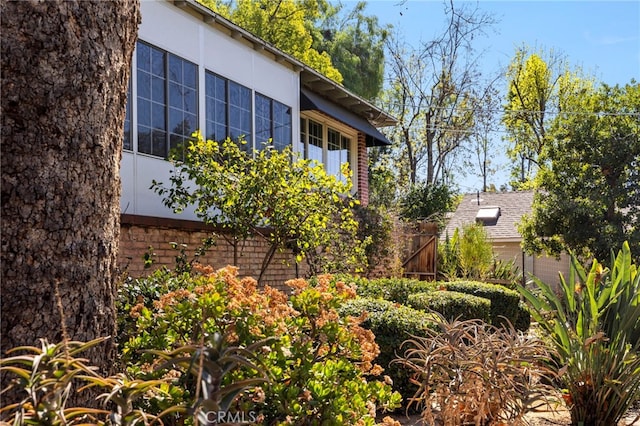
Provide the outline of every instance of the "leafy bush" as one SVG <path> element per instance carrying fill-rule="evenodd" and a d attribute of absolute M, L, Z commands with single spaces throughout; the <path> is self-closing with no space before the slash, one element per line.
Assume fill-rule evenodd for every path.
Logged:
<path fill-rule="evenodd" d="M 495 425 L 504 424 L 515 425 L 524 424 L 522 418 L 529 402 L 548 388 L 540 379 L 545 376 L 551 377 L 544 364 L 550 359 L 545 345 L 541 340 L 518 333 L 513 327 L 498 328 L 477 320 L 447 322 L 443 317 L 439 317 L 437 330 L 428 330 L 425 337 L 413 337 L 406 342 L 404 356 L 393 362 L 414 371 L 420 387 L 410 402 L 422 408 L 423 419 L 426 424 L 465 425 Z"/>
<path fill-rule="evenodd" d="M 490 273 L 493 262 L 493 248 L 484 227 L 479 224 L 471 224 L 463 227 L 462 234 L 459 245 L 461 277 L 466 278 L 480 280 L 486 279 L 490 277 Z"/>
<path fill-rule="evenodd" d="M 516 329 L 521 331 L 525 331 L 529 329 L 531 325 L 531 316 L 530 311 L 526 303 L 521 300 L 518 305 L 518 312 L 515 321 L 513 325 Z"/>
<path fill-rule="evenodd" d="M 366 298 L 359 298 L 348 301 L 338 309 L 341 316 L 358 316 L 366 313 L 365 318 L 361 325 L 375 334 L 375 340 L 381 351 L 376 361 L 384 368 L 386 373 L 393 381 L 394 389 L 400 392 L 405 399 L 413 395 L 416 386 L 410 383 L 411 373 L 399 365 L 392 365 L 391 361 L 396 358 L 403 342 L 411 336 L 425 336 L 428 329 L 435 327 L 433 323 L 433 315 L 385 300 Z"/>
<path fill-rule="evenodd" d="M 454 291 L 485 298 L 491 300 L 491 324 L 498 326 L 506 323 L 505 319 L 512 324 L 523 323 L 522 321 L 518 321 L 518 317 L 520 313 L 519 305 L 520 299 L 519 293 L 508 289 L 502 286 L 479 282 L 471 281 L 453 281 L 449 282 L 439 282 L 438 284 L 450 291 Z"/>
<path fill-rule="evenodd" d="M 321 163 L 296 157 L 289 146 L 279 151 L 269 144 L 251 152 L 229 138 L 220 142 L 204 139 L 197 131 L 179 155 L 172 155 L 171 160 L 176 166 L 171 173 L 169 186 L 153 180 L 151 188 L 163 198 L 163 203 L 178 213 L 192 206 L 199 219 L 227 231 L 220 234 L 234 249 L 234 265 L 244 246 L 243 242 L 251 236 L 257 236 L 267 242 L 269 247 L 262 259 L 259 282 L 278 251 L 293 248 L 298 262 L 312 254 L 314 258 L 312 265 L 324 266 L 322 255 L 332 253 L 325 249 L 336 242 L 340 243 L 340 256 L 328 256 L 327 261 L 332 269 L 338 264 L 347 271 L 361 269 L 365 260 L 363 242 L 357 239 L 358 226 L 351 209 L 357 202 L 350 195 L 351 183 L 349 167 L 343 167 L 344 180 L 327 173 Z"/>
<path fill-rule="evenodd" d="M 401 268 L 399 257 L 396 261 L 394 254 L 397 250 L 392 239 L 393 224 L 393 220 L 390 214 L 381 207 L 376 207 L 370 204 L 366 206 L 362 206 L 358 204 L 354 206 L 354 215 L 359 224 L 358 229 L 358 239 L 361 241 L 369 241 L 365 248 L 365 253 L 367 260 L 367 266 L 366 273 L 367 275 L 378 267 L 384 266 L 386 271 Z"/>
<path fill-rule="evenodd" d="M 549 336 L 558 353 L 558 365 L 559 379 L 567 392 L 566 400 L 571 413 L 572 423 L 588 426 L 617 424 L 634 401 L 640 398 L 640 342 L 637 335 L 640 330 L 640 275 L 637 265 L 633 264 L 629 246 L 626 242 L 616 257 L 612 254 L 611 270 L 605 268 L 595 259 L 588 273 L 573 255 L 568 278 L 561 277 L 561 291 L 559 295 L 547 284 L 535 278 L 536 292 L 525 288 L 519 289 L 529 304 L 532 316 Z"/>
<path fill-rule="evenodd" d="M 416 219 L 442 220 L 445 213 L 454 210 L 457 200 L 455 192 L 448 186 L 444 184 L 433 184 L 425 182 L 425 183 L 414 185 L 405 196 L 401 199 L 401 215 L 403 218 Z"/>
<path fill-rule="evenodd" d="M 436 284 L 430 282 L 404 278 L 382 278 L 371 280 L 359 279 L 355 282 L 357 286 L 356 291 L 359 296 L 367 298 L 380 298 L 385 300 L 402 304 L 406 304 L 410 294 L 434 290 L 438 288 Z"/>
<path fill-rule="evenodd" d="M 219 376 L 221 390 L 242 387 L 232 404 L 224 399 L 225 408 L 246 412 L 250 410 L 260 414 L 260 420 L 267 424 L 288 421 L 298 424 L 356 424 L 374 424 L 376 410 L 394 409 L 399 403 L 400 395 L 392 392 L 390 386 L 374 379 L 382 370 L 373 362 L 379 351 L 372 333 L 359 325 L 361 318 L 338 315 L 336 308 L 356 296 L 353 288 L 339 281 L 334 283 L 326 275 L 310 281 L 292 280 L 287 283 L 293 289 L 290 297 L 268 286 L 258 290 L 256 281 L 250 278 L 238 279 L 236 269 L 231 267 L 216 271 L 209 268 L 195 267 L 199 275 L 183 276 L 183 287 L 149 301 L 141 297 L 128 314 L 136 319 L 135 330 L 123 345 L 122 360 L 130 365 L 129 372 L 142 378 L 176 376 L 170 385 L 183 389 L 182 400 L 166 400 L 163 404 L 211 406 L 210 398 L 198 398 L 198 380 L 193 380 L 193 363 L 201 356 L 214 372 L 222 350 L 211 351 L 220 344 L 235 348 L 252 348 L 255 356 L 250 365 L 246 362 L 229 374 Z M 168 361 L 160 368 L 153 366 L 153 356 L 164 354 L 169 358 L 183 354 L 180 362 Z M 270 381 L 247 390 L 242 386 L 261 376 L 263 370 Z M 216 343 L 207 344 L 213 336 L 224 336 L 224 341 Z M 153 284 L 169 275 L 151 277 Z M 165 409 L 162 404 L 157 403 L 157 409 Z"/>
<path fill-rule="evenodd" d="M 345 277 L 346 282 L 353 282 L 356 286 L 356 291 L 359 296 L 367 298 L 378 298 L 406 305 L 411 294 L 419 293 L 429 293 L 440 290 L 445 290 L 462 293 L 487 299 L 491 301 L 491 307 L 490 322 L 495 325 L 506 324 L 504 317 L 513 325 L 518 324 L 518 330 L 526 330 L 528 326 L 527 312 L 519 307 L 520 301 L 520 296 L 516 291 L 508 289 L 504 286 L 472 281 L 430 282 L 404 278 L 391 278 L 368 280 L 363 278 Z"/>
<path fill-rule="evenodd" d="M 464 320 L 475 319 L 479 319 L 488 323 L 490 322 L 491 303 L 488 299 L 467 294 L 451 291 L 434 291 L 427 293 L 428 292 L 414 293 L 408 296 L 407 305 L 415 309 L 426 311 L 435 311 L 441 314 L 442 316 L 451 321 L 455 319 Z"/>

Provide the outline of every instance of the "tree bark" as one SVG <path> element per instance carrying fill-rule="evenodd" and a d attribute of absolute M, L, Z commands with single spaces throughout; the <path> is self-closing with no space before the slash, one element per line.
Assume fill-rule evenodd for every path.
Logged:
<path fill-rule="evenodd" d="M 115 330 L 116 261 L 119 235 L 120 164 L 126 96 L 131 60 L 140 19 L 139 2 L 130 0 L 90 1 L 85 0 L 1 1 L 1 62 L 2 66 L 1 137 L 2 283 L 1 344 L 2 356 L 10 348 L 21 345 L 37 345 L 40 337 L 56 343 L 64 338 L 63 329 L 68 339 L 86 341 L 101 336 L 114 336 Z M 110 341 L 83 355 L 108 373 L 115 357 L 114 343 Z M 3 404 L 11 402 L 3 394 Z"/>

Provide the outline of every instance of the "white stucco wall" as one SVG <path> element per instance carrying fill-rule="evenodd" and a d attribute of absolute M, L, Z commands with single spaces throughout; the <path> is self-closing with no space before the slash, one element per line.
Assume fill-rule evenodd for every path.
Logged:
<path fill-rule="evenodd" d="M 257 51 L 241 40 L 236 40 L 169 2 L 161 1 L 141 1 L 142 21 L 139 32 L 139 40 L 179 56 L 198 65 L 199 129 L 205 129 L 205 69 L 227 78 L 291 107 L 292 111 L 292 138 L 294 142 L 299 138 L 299 74 L 286 64 L 277 62 L 267 54 Z M 122 193 L 121 198 L 121 213 L 163 217 L 174 217 L 184 219 L 197 219 L 191 210 L 177 216 L 162 204 L 162 199 L 149 188 L 153 179 L 169 183 L 171 164 L 163 159 L 144 154 L 137 153 L 136 71 L 132 75 L 132 99 L 131 124 L 134 147 L 133 151 L 124 151 L 121 164 Z M 136 53 L 133 57 L 133 70 L 136 70 Z"/>

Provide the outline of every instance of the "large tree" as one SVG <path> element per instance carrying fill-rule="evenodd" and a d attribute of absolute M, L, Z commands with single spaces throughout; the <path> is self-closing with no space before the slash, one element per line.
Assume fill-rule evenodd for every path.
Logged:
<path fill-rule="evenodd" d="M 509 145 L 507 153 L 512 163 L 512 177 L 511 186 L 517 189 L 531 188 L 535 177 L 542 164 L 544 151 L 550 142 L 549 130 L 561 110 L 564 98 L 580 90 L 580 86 L 589 87 L 593 82 L 582 77 L 578 70 L 570 70 L 565 57 L 552 50 L 542 50 L 533 51 L 525 46 L 518 48 L 507 71 L 508 86 L 507 99 L 504 110 L 503 121 L 507 133 L 505 138 Z"/>
<path fill-rule="evenodd" d="M 473 39 L 494 23 L 493 17 L 466 3 L 460 7 L 448 2 L 445 11 L 447 22 L 445 30 L 431 41 L 424 43 L 417 49 L 407 46 L 396 36 L 390 38 L 388 44 L 388 72 L 390 81 L 382 103 L 385 108 L 398 118 L 399 123 L 390 135 L 399 153 L 399 169 L 404 170 L 409 184 L 413 185 L 420 180 L 433 183 L 450 180 L 453 169 L 453 161 L 463 143 L 469 140 L 470 130 L 473 124 L 471 97 L 480 77 L 477 62 L 478 57 L 473 48 Z"/>
<path fill-rule="evenodd" d="M 390 26 L 380 27 L 377 16 L 366 15 L 366 2 L 360 1 L 351 9 L 346 9 L 342 3 L 328 6 L 321 15 L 320 19 L 314 25 L 312 33 L 314 37 L 314 46 L 318 51 L 327 53 L 331 59 L 332 63 L 340 72 L 343 78 L 342 84 L 351 91 L 367 99 L 375 99 L 382 89 L 384 73 L 384 44 L 389 34 Z"/>
<path fill-rule="evenodd" d="M 540 190 L 535 196 L 532 214 L 526 218 L 521 228 L 526 249 L 531 252 L 545 251 L 555 254 L 570 248 L 579 254 L 594 255 L 602 261 L 608 261 L 611 249 L 619 247 L 627 239 L 633 248 L 640 246 L 640 115 L 640 86 L 633 81 L 624 87 L 603 85 L 596 89 L 580 91 L 566 97 L 560 106 L 564 112 L 555 121 L 550 131 L 554 136 L 542 157 L 544 163 L 536 182 Z"/>
<path fill-rule="evenodd" d="M 320 52 L 313 47 L 314 40 L 310 23 L 320 19 L 323 12 L 330 9 L 325 0 L 233 0 L 229 1 L 221 0 L 198 0 L 199 2 L 232 21 L 239 26 L 260 37 L 278 48 L 310 66 L 338 83 L 342 83 L 342 76 L 336 67 L 332 64 L 331 59 L 326 52 Z"/>
<path fill-rule="evenodd" d="M 2 126 L 1 164 L 2 170 L 1 206 L 2 216 L 2 292 L 1 351 L 20 345 L 37 345 L 38 337 L 58 342 L 64 338 L 83 341 L 115 334 L 116 261 L 119 231 L 120 165 L 127 86 L 139 19 L 139 3 L 131 0 L 94 1 L 80 0 L 50 1 L 23 0 L 1 2 Z M 112 364 L 115 346 L 111 343 L 96 348 L 88 355 L 93 363 L 108 369 Z M 9 403 L 10 397 L 3 394 L 3 403 Z"/>

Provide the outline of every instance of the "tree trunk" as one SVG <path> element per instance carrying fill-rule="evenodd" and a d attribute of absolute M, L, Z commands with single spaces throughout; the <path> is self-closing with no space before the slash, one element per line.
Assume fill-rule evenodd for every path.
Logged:
<path fill-rule="evenodd" d="M 1 144 L 2 283 L 1 349 L 3 357 L 7 349 L 20 345 L 37 345 L 39 337 L 54 342 L 62 341 L 65 332 L 68 339 L 86 341 L 101 336 L 114 336 L 115 330 L 116 261 L 119 233 L 120 165 L 127 86 L 139 20 L 139 3 L 131 0 L 93 1 L 82 0 L 12 1 L 1 2 L 2 123 Z M 113 363 L 115 352 L 112 341 L 82 355 L 108 373 Z M 10 402 L 11 396 L 3 395 L 3 404 Z M 59 316 L 60 305 L 64 318 Z"/>

